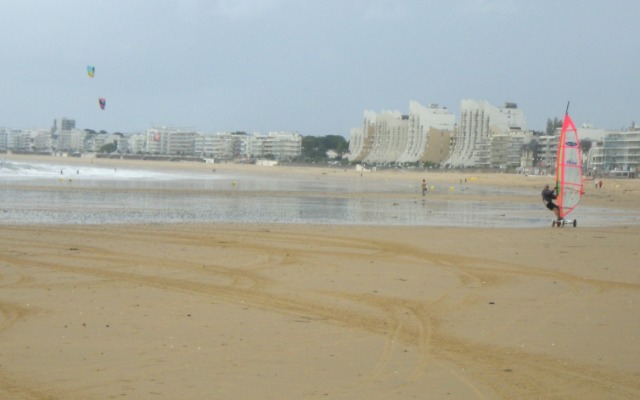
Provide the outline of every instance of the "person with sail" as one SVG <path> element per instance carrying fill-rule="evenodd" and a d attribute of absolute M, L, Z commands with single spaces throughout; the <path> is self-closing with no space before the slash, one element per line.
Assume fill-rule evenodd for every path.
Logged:
<path fill-rule="evenodd" d="M 560 210 L 558 206 L 553 201 L 558 197 L 555 193 L 555 188 L 552 190 L 550 189 L 548 184 L 546 184 L 542 192 L 542 199 L 548 209 L 554 212 L 558 222 L 562 222 L 562 218 L 560 216 Z"/>

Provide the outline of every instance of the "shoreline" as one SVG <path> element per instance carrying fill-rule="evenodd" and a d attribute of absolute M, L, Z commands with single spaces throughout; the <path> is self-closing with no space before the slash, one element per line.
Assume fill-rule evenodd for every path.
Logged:
<path fill-rule="evenodd" d="M 407 184 L 417 192 L 420 188 L 421 180 L 426 179 L 429 185 L 435 185 L 442 189 L 460 184 L 501 188 L 516 188 L 529 191 L 534 199 L 528 199 L 521 196 L 509 196 L 511 201 L 539 201 L 538 193 L 546 183 L 553 183 L 554 176 L 540 176 L 499 173 L 468 173 L 464 171 L 420 170 L 381 170 L 374 172 L 357 172 L 354 167 L 316 166 L 295 167 L 287 166 L 261 166 L 250 164 L 236 164 L 232 163 L 210 164 L 191 162 L 180 162 L 145 160 L 132 160 L 85 158 L 5 154 L 1 157 L 9 161 L 27 162 L 56 163 L 78 166 L 89 166 L 109 168 L 115 167 L 156 171 L 186 171 L 205 174 L 224 173 L 281 176 L 291 175 L 319 179 L 334 177 L 346 179 L 364 179 L 384 185 L 393 182 Z M 595 188 L 595 181 L 584 181 L 584 194 L 580 204 L 585 206 L 611 208 L 626 210 L 640 210 L 640 179 L 623 179 L 605 178 L 601 189 Z M 477 200 L 495 201 L 502 198 L 500 194 L 493 195 L 486 193 Z M 441 190 L 436 194 L 441 198 L 455 200 L 459 197 Z M 397 193 L 401 198 L 407 194 Z"/>

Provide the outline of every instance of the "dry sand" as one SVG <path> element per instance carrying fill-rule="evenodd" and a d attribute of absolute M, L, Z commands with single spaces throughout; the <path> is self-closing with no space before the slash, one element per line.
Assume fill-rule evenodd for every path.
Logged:
<path fill-rule="evenodd" d="M 518 229 L 252 225 L 9 226 L 0 224 L 0 399 L 574 399 L 640 399 L 640 283 L 639 226 Z M 585 204 L 640 209 L 640 181 L 606 180 L 602 190 L 586 186 Z M 473 184 L 503 184 L 537 188 L 548 179 L 496 174 L 473 176 Z M 375 172 L 363 179 L 405 179 L 449 182 L 468 177 L 460 174 Z M 355 174 L 341 169 L 260 168 L 261 173 Z M 145 162 L 144 167 L 210 169 L 212 165 Z M 215 168 L 254 168 L 260 167 L 224 165 Z M 111 160 L 93 160 L 97 163 L 119 163 Z"/>

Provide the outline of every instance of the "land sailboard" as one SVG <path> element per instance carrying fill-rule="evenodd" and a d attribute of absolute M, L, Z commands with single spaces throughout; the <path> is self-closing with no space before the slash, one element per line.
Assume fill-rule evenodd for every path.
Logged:
<path fill-rule="evenodd" d="M 568 106 L 565 114 L 557 149 L 556 174 L 556 184 L 557 204 L 560 210 L 560 217 L 564 219 L 578 204 L 583 194 L 583 179 L 581 153 L 580 144 L 575 126 L 568 113 Z"/>

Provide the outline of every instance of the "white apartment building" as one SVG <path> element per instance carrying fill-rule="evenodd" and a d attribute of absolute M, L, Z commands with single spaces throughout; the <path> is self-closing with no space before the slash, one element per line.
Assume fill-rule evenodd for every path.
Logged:
<path fill-rule="evenodd" d="M 31 136 L 32 140 L 32 150 L 37 153 L 51 153 L 53 150 L 54 142 L 51 134 L 49 130 L 45 129 L 34 129 Z"/>
<path fill-rule="evenodd" d="M 421 105 L 417 102 L 411 101 L 409 107 L 409 115 L 404 115 L 399 111 L 385 111 L 378 113 L 365 110 L 363 128 L 352 128 L 349 146 L 349 160 L 380 164 L 423 162 L 439 163 L 448 157 L 450 138 L 455 128 L 455 116 L 444 107 L 433 104 L 427 107 Z"/>
<path fill-rule="evenodd" d="M 146 147 L 145 152 L 152 154 L 175 155 L 191 155 L 195 154 L 195 141 L 199 133 L 191 130 L 185 130 L 176 128 L 160 127 L 146 129 Z"/>
<path fill-rule="evenodd" d="M 87 133 L 83 130 L 75 129 L 69 130 L 63 130 L 58 132 L 58 136 L 56 140 L 56 150 L 63 152 L 69 152 L 73 153 L 78 152 L 84 152 L 85 150 L 84 146 Z"/>
<path fill-rule="evenodd" d="M 364 153 L 364 149 L 365 139 L 364 128 L 360 127 L 358 128 L 352 128 L 350 131 L 349 149 L 349 153 L 343 157 L 350 160 L 355 160 L 356 156 L 360 155 Z"/>
<path fill-rule="evenodd" d="M 8 133 L 9 129 L 1 127 L 0 128 L 0 151 L 5 151 L 5 152 L 10 149 L 9 148 L 7 144 L 8 137 Z"/>
<path fill-rule="evenodd" d="M 357 135 L 350 138 L 349 145 L 349 160 L 358 162 L 366 159 L 370 159 L 369 155 L 374 151 L 374 144 L 376 137 L 376 124 L 375 122 L 377 115 L 374 111 L 364 111 L 364 120 L 362 128 L 355 128 L 351 130 L 351 133 Z"/>
<path fill-rule="evenodd" d="M 523 149 L 532 139 L 534 135 L 530 132 L 510 132 L 512 133 L 494 135 L 490 141 L 489 162 L 489 166 L 493 168 L 499 168 L 503 169 L 510 168 L 516 168 L 521 167 Z"/>
<path fill-rule="evenodd" d="M 229 133 L 223 133 L 219 132 L 215 134 L 203 134 L 196 138 L 195 147 L 195 155 L 207 158 L 211 158 L 217 160 L 232 160 L 234 157 L 234 142 L 236 139 Z"/>
<path fill-rule="evenodd" d="M 556 160 L 557 156 L 558 144 L 558 136 L 550 136 L 546 135 L 544 136 L 540 136 L 536 138 L 538 142 L 538 167 L 543 170 L 547 170 L 547 173 L 552 173 L 555 169 Z"/>
<path fill-rule="evenodd" d="M 158 128 L 150 128 L 145 131 L 146 138 L 145 142 L 146 146 L 144 152 L 147 153 L 156 155 L 161 154 L 167 154 L 166 150 L 168 146 L 168 142 L 169 134 L 174 130 L 164 127 Z"/>
<path fill-rule="evenodd" d="M 250 157 L 257 158 L 271 156 L 279 160 L 290 160 L 300 156 L 302 149 L 302 136 L 296 133 L 281 131 L 270 132 L 266 135 L 255 135 L 247 137 L 247 153 Z"/>
<path fill-rule="evenodd" d="M 118 149 L 122 151 L 120 147 L 126 140 L 119 135 L 106 133 L 108 134 L 95 134 L 87 135 L 85 143 L 85 152 L 99 152 L 101 148 L 105 145 L 115 143 L 118 147 Z"/>
<path fill-rule="evenodd" d="M 166 154 L 175 155 L 193 155 L 195 152 L 195 138 L 201 134 L 194 131 L 176 131 L 178 132 L 173 132 L 169 135 L 167 143 Z"/>
<path fill-rule="evenodd" d="M 0 128 L 0 151 L 30 152 L 43 153 L 51 153 L 53 146 L 53 140 L 50 131 L 42 128 L 28 129 L 14 129 Z"/>
<path fill-rule="evenodd" d="M 372 112 L 365 113 L 365 125 L 371 138 L 371 144 L 368 155 L 364 157 L 363 161 L 369 163 L 379 163 L 383 164 L 397 161 L 405 147 L 408 137 L 408 116 L 402 114 L 398 111 L 384 111 L 378 115 Z"/>
<path fill-rule="evenodd" d="M 19 129 L 0 128 L 0 151 L 19 150 L 19 142 L 22 142 L 23 130 Z"/>
<path fill-rule="evenodd" d="M 595 146 L 592 146 L 592 150 L 596 147 L 596 150 L 591 158 L 591 164 L 587 167 L 615 176 L 626 176 L 630 173 L 636 176 L 640 169 L 640 130 L 626 131 L 610 132 Z"/>
<path fill-rule="evenodd" d="M 460 110 L 460 122 L 453 141 L 453 147 L 450 157 L 445 163 L 451 167 L 467 167 L 471 166 L 482 167 L 491 167 L 491 143 L 493 136 L 526 131 L 526 122 L 524 114 L 515 103 L 505 103 L 504 107 L 496 107 L 485 101 L 462 100 Z"/>
<path fill-rule="evenodd" d="M 395 161 L 394 156 L 399 157 L 402 149 L 397 146 L 399 138 L 391 139 L 392 135 L 404 136 L 406 141 L 408 130 L 408 118 L 404 119 L 400 111 L 384 111 L 378 114 L 372 111 L 365 110 L 364 116 L 363 128 L 352 129 L 352 134 L 356 135 L 350 139 L 349 150 L 349 159 L 352 161 L 361 161 L 371 163 L 386 163 Z"/>
<path fill-rule="evenodd" d="M 137 133 L 124 138 L 118 142 L 118 151 L 133 154 L 138 154 L 144 152 L 146 147 L 146 134 Z"/>
<path fill-rule="evenodd" d="M 403 152 L 398 159 L 399 162 L 413 162 L 417 161 L 439 163 L 445 160 L 449 155 L 449 145 L 451 136 L 455 129 L 455 115 L 449 112 L 446 107 L 441 107 L 437 104 L 431 104 L 426 107 L 415 101 L 410 101 L 409 108 L 409 117 L 407 141 Z"/>
<path fill-rule="evenodd" d="M 302 145 L 302 137 L 299 133 L 283 132 L 271 132 L 266 135 L 250 135 L 238 133 L 226 133 L 208 134 L 171 128 L 151 128 L 146 131 L 146 152 L 153 154 L 164 154 L 173 155 L 188 154 L 217 159 L 228 160 L 242 158 L 261 157 L 272 155 L 278 159 L 290 159 L 300 157 Z"/>

